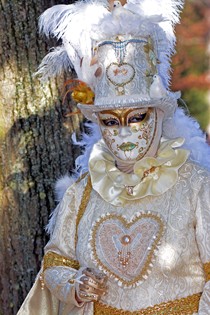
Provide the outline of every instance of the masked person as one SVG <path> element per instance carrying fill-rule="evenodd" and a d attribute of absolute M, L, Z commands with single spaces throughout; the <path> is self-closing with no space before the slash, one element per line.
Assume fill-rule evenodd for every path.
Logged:
<path fill-rule="evenodd" d="M 169 91 L 169 62 L 175 39 L 173 31 L 182 1 L 144 1 L 137 2 L 127 2 L 123 7 L 121 2 L 116 1 L 112 4 L 97 1 L 77 2 L 71 5 L 58 5 L 47 10 L 41 17 L 41 28 L 45 34 L 51 34 L 62 40 L 62 45 L 44 58 L 39 71 L 43 76 L 50 76 L 63 65 L 68 67 L 73 65 L 79 79 L 69 81 L 73 99 L 78 101 L 78 107 L 85 116 L 98 125 L 101 133 L 101 139 L 93 145 L 89 160 L 79 166 L 82 170 L 88 162 L 88 171 L 67 189 L 61 201 L 55 211 L 48 226 L 51 235 L 50 242 L 46 245 L 41 272 L 18 314 L 47 314 L 103 315 L 114 314 L 194 314 L 205 315 L 210 314 L 210 195 L 209 187 L 210 175 L 206 169 L 209 151 L 193 121 L 177 108 L 177 100 L 181 95 Z M 202 152 L 198 158 L 195 148 Z"/>

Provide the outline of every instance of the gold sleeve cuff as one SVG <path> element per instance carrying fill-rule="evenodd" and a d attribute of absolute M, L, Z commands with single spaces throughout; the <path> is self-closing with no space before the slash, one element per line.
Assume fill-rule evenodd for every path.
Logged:
<path fill-rule="evenodd" d="M 78 270 L 80 266 L 78 261 L 71 259 L 65 257 L 56 253 L 52 252 L 47 252 L 49 253 L 46 253 L 43 259 L 43 272 L 48 268 L 58 266 L 64 266 L 73 268 Z"/>
<path fill-rule="evenodd" d="M 205 274 L 206 282 L 210 281 L 210 262 L 206 263 L 203 265 L 203 266 Z"/>

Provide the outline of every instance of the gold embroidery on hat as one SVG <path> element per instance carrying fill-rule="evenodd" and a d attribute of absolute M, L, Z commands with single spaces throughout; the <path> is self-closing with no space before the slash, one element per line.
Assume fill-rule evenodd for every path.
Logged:
<path fill-rule="evenodd" d="M 125 62 L 121 63 L 112 62 L 106 69 L 106 74 L 108 79 L 116 88 L 117 93 L 124 95 L 124 86 L 129 83 L 134 79 L 136 72 L 134 68 L 131 64 Z"/>
<path fill-rule="evenodd" d="M 157 73 L 157 64 L 159 64 L 160 63 L 156 55 L 153 42 L 151 37 L 149 35 L 147 42 L 144 46 L 144 51 L 150 67 L 150 69 L 147 69 L 145 74 L 148 87 L 151 85 L 153 76 Z"/>

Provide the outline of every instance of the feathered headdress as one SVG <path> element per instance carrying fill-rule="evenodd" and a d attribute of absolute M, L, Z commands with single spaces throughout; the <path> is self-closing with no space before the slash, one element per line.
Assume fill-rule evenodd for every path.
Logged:
<path fill-rule="evenodd" d="M 106 0 L 88 0 L 86 1 L 79 1 L 69 5 L 57 5 L 45 11 L 40 18 L 40 31 L 47 35 L 55 37 L 63 42 L 61 46 L 51 51 L 43 60 L 37 72 L 44 79 L 58 74 L 63 70 L 75 69 L 79 81 L 87 85 L 88 90 L 92 89 L 94 96 L 92 105 L 81 102 L 78 106 L 89 119 L 94 120 L 94 112 L 104 109 L 120 107 L 145 107 L 152 106 L 161 108 L 165 113 L 167 117 L 172 115 L 177 105 L 177 98 L 181 95 L 169 92 L 170 72 L 170 58 L 174 51 L 175 38 L 174 31 L 174 26 L 179 20 L 179 14 L 183 4 L 182 0 L 129 0 L 123 7 L 120 1 L 114 1 L 112 8 Z"/>

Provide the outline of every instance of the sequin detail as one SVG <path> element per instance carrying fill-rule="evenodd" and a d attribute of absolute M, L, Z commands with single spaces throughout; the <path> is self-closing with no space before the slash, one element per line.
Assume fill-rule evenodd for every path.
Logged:
<path fill-rule="evenodd" d="M 202 293 L 198 293 L 190 296 L 172 301 L 164 302 L 160 304 L 137 311 L 132 311 L 134 312 L 119 309 L 112 307 L 106 305 L 99 302 L 94 303 L 94 315 L 111 315 L 109 314 L 116 315 L 169 315 L 167 314 L 174 315 L 191 315 L 198 312 L 200 298 Z"/>
<path fill-rule="evenodd" d="M 158 214 L 149 211 L 145 213 L 138 213 L 128 222 L 126 218 L 122 216 L 109 213 L 100 217 L 93 225 L 90 237 L 90 241 L 91 257 L 97 267 L 110 277 L 117 281 L 119 286 L 130 287 L 134 287 L 138 285 L 147 278 L 149 272 L 153 265 L 153 262 L 157 253 L 157 249 L 164 232 L 165 226 L 164 222 Z"/>
<path fill-rule="evenodd" d="M 45 254 L 43 261 L 43 272 L 48 268 L 58 266 L 63 266 L 70 267 L 75 269 L 79 269 L 79 262 L 75 260 L 71 259 L 68 258 L 53 252 L 49 252 Z"/>

